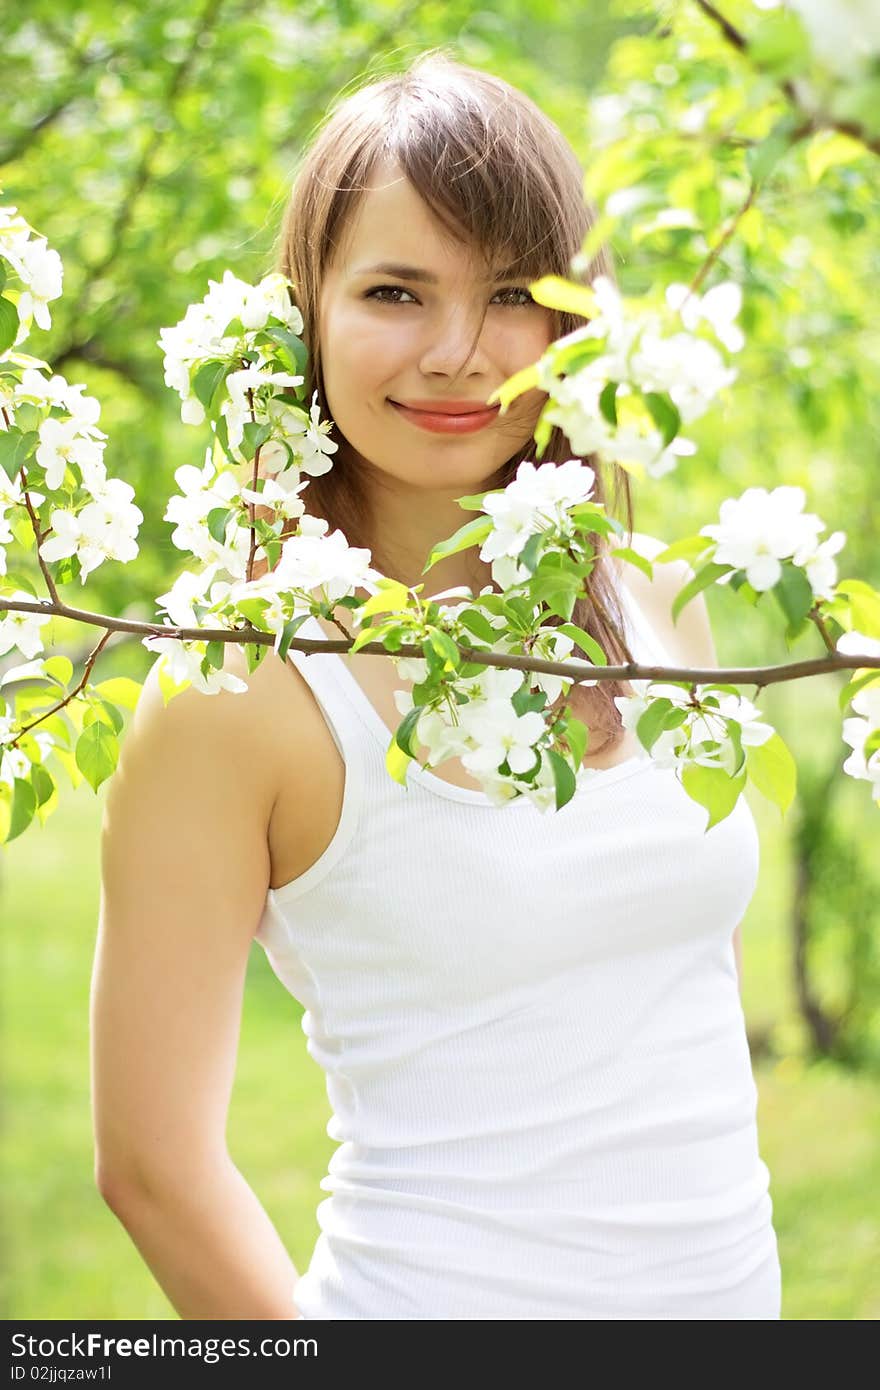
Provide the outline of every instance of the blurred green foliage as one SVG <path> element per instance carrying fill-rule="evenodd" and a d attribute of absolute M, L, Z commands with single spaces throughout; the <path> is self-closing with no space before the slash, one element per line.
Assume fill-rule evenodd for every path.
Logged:
<path fill-rule="evenodd" d="M 101 400 L 108 472 L 133 484 L 144 518 L 136 562 L 101 566 L 69 601 L 111 614 L 149 618 L 187 559 L 172 546 L 163 511 L 180 464 L 200 461 L 208 437 L 180 424 L 178 398 L 165 388 L 157 337 L 228 268 L 247 280 L 265 273 L 297 160 L 323 115 L 355 82 L 396 69 L 435 44 L 522 87 L 558 122 L 584 163 L 588 195 L 615 218 L 610 240 L 624 294 L 691 279 L 713 246 L 718 256 L 704 286 L 729 278 L 743 286 L 746 346 L 736 359 L 740 378 L 713 412 L 688 429 L 699 450 L 671 476 L 637 489 L 636 528 L 672 541 L 717 518 L 720 502 L 752 485 L 800 484 L 829 529 L 848 533 L 839 573 L 879 585 L 877 467 L 879 339 L 873 319 L 880 262 L 878 157 L 823 131 L 767 154 L 766 139 L 789 109 L 775 78 L 733 48 L 697 5 L 500 0 L 492 5 L 340 0 L 75 5 L 38 0 L 4 20 L 5 127 L 0 139 L 2 193 L 63 256 L 66 288 L 47 334 L 35 332 L 27 347 Z M 783 825 L 761 805 L 762 879 L 745 927 L 747 1017 L 762 1077 L 762 1130 L 777 1183 L 789 1317 L 876 1317 L 876 1228 L 863 1197 L 877 1182 L 876 1095 L 856 1073 L 880 1062 L 877 822 L 866 784 L 845 777 L 837 696 L 842 677 L 772 686 L 759 703 L 798 759 L 800 797 Z M 84 786 L 5 855 L 6 1047 L 6 1183 L 16 1247 L 7 1306 L 16 1316 L 168 1316 L 167 1305 L 93 1187 L 85 1089 L 88 971 L 97 903 L 98 799 Z M 249 980 L 241 1073 L 231 1133 L 299 1267 L 312 1248 L 317 1181 L 329 1157 L 322 1082 L 297 1036 L 295 1009 L 272 983 L 260 952 Z M 708 596 L 721 664 L 788 660 L 772 604 L 744 613 L 733 592 L 715 587 Z M 141 679 L 153 659 L 137 641 L 110 643 L 94 678 L 124 671 Z M 84 656 L 96 637 L 59 618 L 43 631 L 46 647 Z M 748 0 L 730 0 L 723 13 L 747 33 L 764 21 Z M 807 965 L 807 995 L 793 974 L 795 908 Z M 810 1068 L 809 1059 L 825 1049 L 851 1070 Z M 794 660 L 822 651 L 817 632 L 795 645 Z M 739 219 L 755 168 L 765 178 L 758 197 Z M 808 1005 L 831 1024 L 824 1048 Z"/>
<path fill-rule="evenodd" d="M 2 967 L 3 1143 L 0 1147 L 0 1185 L 5 1253 L 0 1313 L 6 1319 L 174 1318 L 176 1314 L 126 1233 L 94 1188 L 89 1092 L 88 994 L 98 915 L 99 829 L 106 786 L 88 797 L 66 788 L 54 819 L 17 839 L 7 849 L 9 880 L 3 895 Z M 768 1165 L 783 1275 L 784 1319 L 876 1319 L 880 1313 L 877 1254 L 880 1224 L 871 1196 L 880 1181 L 880 1099 L 875 1081 L 827 1063 L 808 1064 L 798 1049 L 802 1031 L 789 986 L 784 904 L 788 894 L 785 834 L 775 807 L 755 799 L 763 852 L 758 889 L 744 921 L 744 1005 L 750 1038 L 760 1039 L 772 1020 L 792 1049 L 779 1056 L 756 1058 L 760 1152 Z M 230 1153 L 278 1229 L 298 1272 L 305 1269 L 319 1231 L 314 1209 L 326 1194 L 318 1187 L 337 1144 L 325 1132 L 330 1113 L 322 1072 L 306 1051 L 301 1009 L 272 973 L 261 947 L 252 947 L 228 1134 Z"/>

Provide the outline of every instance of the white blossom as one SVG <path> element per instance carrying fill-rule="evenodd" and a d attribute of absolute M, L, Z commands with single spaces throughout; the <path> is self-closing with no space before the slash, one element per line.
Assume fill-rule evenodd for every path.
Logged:
<path fill-rule="evenodd" d="M 17 308 L 20 324 L 25 325 L 32 316 L 40 328 L 46 330 L 51 327 L 51 318 L 47 305 L 62 294 L 63 267 L 59 253 L 49 248 L 46 237 L 30 238 L 31 228 L 15 215 L 15 207 L 0 208 L 0 256 L 8 261 L 24 286 L 17 303 Z"/>
<path fill-rule="evenodd" d="M 631 357 L 631 373 L 641 388 L 650 392 L 665 392 L 674 403 L 683 421 L 688 424 L 703 415 L 719 392 L 734 381 L 738 374 L 735 369 L 726 367 L 716 348 L 708 342 L 685 332 L 664 336 L 647 327 Z"/>
<path fill-rule="evenodd" d="M 134 489 L 121 479 L 106 479 L 94 499 L 78 510 L 53 508 L 50 516 L 51 534 L 41 545 L 41 555 L 49 562 L 76 554 L 81 568 L 80 578 L 83 585 L 89 574 L 107 558 L 127 562 L 136 558 L 138 551 L 136 535 L 144 514 L 132 501 Z"/>
<path fill-rule="evenodd" d="M 871 60 L 880 54 L 880 9 L 875 0 L 798 0 L 789 0 L 792 9 L 797 12 L 809 34 L 812 48 L 817 61 L 841 79 L 855 79 L 867 73 Z"/>
<path fill-rule="evenodd" d="M 12 707 L 3 702 L 0 718 L 0 781 L 13 788 L 15 778 L 25 778 L 29 775 L 32 764 L 30 759 L 20 748 L 8 746 L 10 740 L 15 737 L 20 723 L 12 716 Z M 29 737 L 35 739 L 40 752 L 43 761 L 55 745 L 55 740 L 52 734 L 45 729 L 35 728 L 29 733 Z"/>
<path fill-rule="evenodd" d="M 666 287 L 665 298 L 670 308 L 678 312 L 686 329 L 693 331 L 703 319 L 710 324 L 715 336 L 730 352 L 741 351 L 745 341 L 742 331 L 734 322 L 742 306 L 742 290 L 736 282 L 728 281 L 715 285 L 702 296 L 689 292 L 689 286 L 679 282 L 673 282 Z"/>
<path fill-rule="evenodd" d="M 10 609 L 0 613 L 0 657 L 14 648 L 30 660 L 45 649 L 38 630 L 51 620 L 52 615 Z M 34 597 L 32 593 L 16 589 L 12 594 L 3 595 L 11 602 L 20 601 L 34 603 Z"/>
<path fill-rule="evenodd" d="M 45 469 L 47 487 L 53 491 L 61 487 L 68 461 L 81 466 L 100 462 L 104 447 L 102 440 L 94 438 L 92 433 L 84 433 L 77 418 L 59 419 L 49 416 L 40 423 L 38 431 L 40 441 L 35 451 L 36 461 Z"/>
<path fill-rule="evenodd" d="M 483 508 L 493 519 L 493 528 L 481 547 L 480 558 L 489 562 L 501 556 L 516 556 L 521 553 L 531 535 L 543 530 L 568 527 L 567 509 L 591 497 L 595 479 L 594 470 L 579 459 L 573 458 L 560 465 L 548 463 L 538 466 L 526 459 L 519 464 L 515 478 L 499 493 L 491 493 L 484 498 Z"/>
<path fill-rule="evenodd" d="M 793 556 L 793 563 L 803 566 L 815 597 L 829 600 L 834 597 L 838 576 L 837 565 L 832 557 L 842 549 L 846 542 L 846 532 L 836 531 L 820 544 L 814 547 L 808 542 L 797 550 Z"/>
<path fill-rule="evenodd" d="M 818 535 L 825 523 L 816 515 L 803 512 L 805 493 L 800 486 L 779 486 L 771 492 L 762 487 L 747 488 L 738 499 L 726 499 L 720 506 L 720 522 L 703 526 L 699 532 L 716 540 L 714 561 L 743 571 L 751 587 L 760 592 L 773 588 L 782 576 L 782 559 L 791 559 L 794 564 L 803 567 L 816 596 L 830 596 L 837 575 L 832 557 L 845 541 L 845 532 L 836 532 L 820 545 Z"/>
<path fill-rule="evenodd" d="M 247 683 L 233 673 L 221 668 L 210 670 L 206 676 L 202 674 L 200 666 L 205 655 L 207 644 L 203 642 L 169 638 L 158 638 L 150 636 L 142 640 L 149 650 L 159 653 L 161 664 L 169 673 L 175 684 L 182 684 L 188 681 L 203 694 L 212 695 L 224 689 L 234 693 L 245 693 L 248 688 Z"/>
<path fill-rule="evenodd" d="M 847 655 L 880 656 L 880 640 L 868 636 L 857 630 L 853 629 L 842 634 L 836 644 L 836 650 Z M 880 670 L 877 675 L 880 677 Z"/>
<path fill-rule="evenodd" d="M 279 588 L 311 590 L 323 585 L 329 603 L 351 594 L 357 586 L 373 590 L 382 576 L 369 566 L 370 550 L 350 546 L 339 528 L 327 536 L 328 524 L 324 519 L 303 515 L 298 534 L 284 540 L 281 556 L 275 571 Z"/>
<path fill-rule="evenodd" d="M 677 768 L 693 763 L 713 767 L 718 766 L 733 774 L 736 766 L 736 751 L 728 729 L 728 720 L 740 725 L 740 741 L 744 747 L 763 743 L 774 734 L 773 728 L 758 718 L 761 711 L 746 697 L 696 687 L 696 699 L 705 702 L 710 697 L 718 702 L 717 708 L 707 704 L 702 711 L 691 706 L 689 690 L 669 683 L 641 679 L 632 681 L 633 696 L 614 696 L 624 728 L 635 730 L 641 717 L 656 698 L 668 697 L 673 705 L 687 711 L 687 719 L 679 727 L 662 731 L 650 748 L 650 756 L 660 768 Z"/>
<path fill-rule="evenodd" d="M 853 697 L 852 707 L 856 714 L 843 720 L 842 735 L 844 742 L 850 745 L 852 751 L 843 764 L 843 771 L 854 778 L 871 782 L 871 798 L 880 805 L 880 748 L 876 749 L 866 758 L 866 744 L 868 739 L 880 729 L 880 685 L 873 684 L 864 687 Z"/>
<path fill-rule="evenodd" d="M 289 431 L 291 447 L 295 450 L 297 465 L 311 476 L 320 476 L 328 472 L 332 465 L 329 456 L 336 452 L 339 446 L 337 442 L 328 438 L 328 433 L 333 427 L 333 421 L 320 419 L 320 412 L 317 400 L 317 391 L 313 391 L 308 423 L 303 425 L 301 433 L 297 431 L 294 420 L 290 422 Z"/>
<path fill-rule="evenodd" d="M 267 506 L 273 508 L 277 514 L 287 518 L 297 518 L 303 515 L 306 505 L 298 494 L 308 485 L 308 480 L 301 480 L 291 487 L 273 478 L 265 478 L 261 492 L 243 487 L 240 494 L 242 499 L 250 504 Z M 291 475 L 284 474 L 285 479 Z"/>
<path fill-rule="evenodd" d="M 181 399 L 181 415 L 184 422 L 198 425 L 204 423 L 205 413 L 202 404 L 192 393 L 190 381 L 191 370 L 200 362 L 231 360 L 248 339 L 248 334 L 265 328 L 271 316 L 296 336 L 302 332 L 303 322 L 299 310 L 290 303 L 285 277 L 273 272 L 254 287 L 226 270 L 220 282 L 210 280 L 208 292 L 201 303 L 190 305 L 183 318 L 175 326 L 161 328 L 158 343 L 164 353 L 164 376 L 166 385 L 177 391 Z M 243 334 L 225 331 L 236 320 L 241 322 Z"/>

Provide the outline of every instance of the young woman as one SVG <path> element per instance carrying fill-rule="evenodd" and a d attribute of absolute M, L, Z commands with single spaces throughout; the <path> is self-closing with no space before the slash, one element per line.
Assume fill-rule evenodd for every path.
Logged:
<path fill-rule="evenodd" d="M 291 652 L 285 663 L 269 652 L 242 695 L 183 693 L 165 707 L 151 670 L 108 793 L 102 857 L 102 907 L 93 996 L 94 1094 L 98 1186 L 183 1318 L 521 1319 L 780 1318 L 780 1277 L 767 1168 L 759 1156 L 754 1085 L 739 994 L 735 931 L 757 883 L 758 835 L 745 802 L 707 834 L 702 811 L 621 725 L 610 683 L 572 690 L 590 730 L 586 785 L 562 811 L 543 814 L 524 797 L 499 810 L 455 759 L 430 772 L 411 764 L 405 789 L 387 775 L 384 752 L 401 717 L 392 692 L 410 687 L 387 658 Z M 306 508 L 370 550 L 376 568 L 432 594 L 465 583 L 477 594 L 493 577 L 471 550 L 421 573 L 432 545 L 463 523 L 456 497 L 504 485 L 531 451 L 543 394 L 529 391 L 503 417 L 481 411 L 493 390 L 579 322 L 536 305 L 526 287 L 540 273 L 566 274 L 590 224 L 578 161 L 554 123 L 510 85 L 432 51 L 403 73 L 360 88 L 334 111 L 303 160 L 285 220 L 279 258 L 303 314 L 312 383 L 339 447 L 329 472 L 308 482 Z M 226 1148 L 225 1133 L 247 959 L 255 937 L 303 1012 L 308 1051 L 326 1071 L 334 1152 L 318 1213 L 322 1233 L 301 1276 Z M 674 627 L 669 604 L 685 578 L 682 566 L 659 566 L 653 583 L 602 548 L 574 617 L 615 658 L 716 665 L 705 603 L 693 600 Z M 627 473 L 618 468 L 610 479 L 632 525 Z M 563 462 L 572 451 L 558 429 L 543 459 Z M 332 622 L 310 618 L 301 636 L 340 636 Z M 229 646 L 228 666 L 246 677 L 243 653 Z M 636 534 L 647 556 L 662 546 Z"/>

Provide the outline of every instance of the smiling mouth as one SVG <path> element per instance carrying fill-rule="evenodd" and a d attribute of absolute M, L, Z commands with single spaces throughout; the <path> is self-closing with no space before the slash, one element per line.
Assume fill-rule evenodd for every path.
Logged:
<path fill-rule="evenodd" d="M 498 403 L 492 405 L 476 404 L 461 408 L 452 409 L 442 403 L 431 406 L 427 405 L 413 406 L 398 401 L 392 398 L 388 398 L 391 403 L 399 408 L 421 414 L 449 416 L 451 418 L 465 418 L 469 415 L 483 415 L 496 412 L 499 408 Z"/>
<path fill-rule="evenodd" d="M 448 410 L 432 410 L 425 408 L 407 406 L 388 397 L 389 402 L 409 426 L 438 435 L 444 435 L 448 437 L 471 435 L 492 425 L 497 417 L 500 406 L 496 405 L 452 413 Z"/>

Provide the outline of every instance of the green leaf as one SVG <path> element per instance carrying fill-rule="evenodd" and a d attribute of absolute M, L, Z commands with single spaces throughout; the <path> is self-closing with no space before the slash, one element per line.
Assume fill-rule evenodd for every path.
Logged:
<path fill-rule="evenodd" d="M 96 695 L 93 704 L 85 716 L 84 724 L 94 722 L 95 717 L 99 718 L 118 734 L 123 730 L 124 719 L 117 707 L 111 702 Z"/>
<path fill-rule="evenodd" d="M 605 338 L 601 336 L 593 336 L 588 338 L 566 342 L 564 338 L 557 344 L 551 344 L 546 355 L 554 372 L 558 374 L 571 375 L 604 353 L 606 346 Z"/>
<path fill-rule="evenodd" d="M 14 479 L 21 467 L 33 453 L 39 441 L 39 437 L 36 431 L 23 432 L 15 427 L 0 432 L 0 465 L 10 479 Z"/>
<path fill-rule="evenodd" d="M 396 611 L 407 607 L 409 599 L 408 587 L 396 580 L 385 579 L 380 581 L 377 592 L 364 602 L 359 611 L 362 618 L 371 616 L 377 613 Z"/>
<path fill-rule="evenodd" d="M 602 416 L 616 429 L 618 422 L 616 403 L 616 397 L 619 383 L 615 381 L 608 381 L 601 392 L 599 398 L 599 405 Z"/>
<path fill-rule="evenodd" d="M 36 811 L 37 801 L 36 795 L 30 781 L 16 776 L 14 780 L 14 787 L 10 815 L 9 826 L 5 839 L 6 844 L 18 837 L 30 825 Z"/>
<path fill-rule="evenodd" d="M 654 421 L 661 433 L 662 443 L 665 448 L 676 437 L 681 423 L 680 413 L 668 394 L 656 392 L 641 392 L 642 397 Z"/>
<path fill-rule="evenodd" d="M 875 668 L 860 668 L 860 673 L 847 682 L 839 692 L 838 701 L 839 708 L 843 712 L 858 692 L 862 689 L 880 684 L 880 672 Z"/>
<path fill-rule="evenodd" d="M 578 768 L 582 764 L 587 748 L 589 733 L 588 727 L 580 720 L 573 715 L 568 715 L 566 721 L 564 735 L 572 757 L 573 764 Z"/>
<path fill-rule="evenodd" d="M 779 119 L 764 140 L 746 150 L 746 164 L 749 172 L 756 183 L 764 182 L 780 160 L 786 155 L 791 146 L 793 132 L 802 117 L 786 111 Z"/>
<path fill-rule="evenodd" d="M 301 626 L 308 620 L 309 614 L 303 614 L 293 618 L 286 623 L 277 647 L 277 653 L 282 661 L 286 661 L 291 641 Z"/>
<path fill-rule="evenodd" d="M 65 747 L 60 747 L 56 745 L 53 749 L 53 758 L 60 762 L 68 774 L 72 786 L 75 790 L 84 780 L 75 761 L 74 754 Z"/>
<path fill-rule="evenodd" d="M 75 757 L 77 765 L 92 788 L 96 792 L 101 784 L 112 774 L 117 765 L 119 748 L 116 735 L 100 720 L 92 723 L 84 728 L 77 741 L 75 749 Z"/>
<path fill-rule="evenodd" d="M 24 433 L 38 433 L 45 416 L 44 410 L 31 402 L 23 401 L 16 406 L 15 413 L 15 426 Z"/>
<path fill-rule="evenodd" d="M 427 639 L 430 645 L 443 661 L 445 672 L 453 672 L 458 668 L 461 659 L 459 650 L 455 642 L 448 634 L 433 626 L 429 626 L 427 630 Z"/>
<path fill-rule="evenodd" d="M 36 588 L 29 577 L 20 571 L 7 570 L 6 576 L 0 576 L 0 593 L 11 593 L 19 589 L 29 594 L 35 599 L 39 598 Z"/>
<path fill-rule="evenodd" d="M 52 749 L 53 753 L 57 752 L 57 744 L 59 743 L 64 747 L 69 747 L 70 739 L 70 730 L 61 713 L 57 712 L 41 720 L 40 729 L 51 734 L 56 741 L 56 746 Z"/>
<path fill-rule="evenodd" d="M 675 624 L 681 611 L 691 599 L 714 582 L 721 575 L 729 571 L 729 566 L 710 562 L 696 572 L 693 578 L 677 593 L 670 610 Z"/>
<path fill-rule="evenodd" d="M 396 738 L 392 738 L 385 755 L 385 766 L 391 777 L 406 789 L 409 790 L 406 779 L 406 771 L 412 759 L 398 745 Z"/>
<path fill-rule="evenodd" d="M 478 609 L 472 608 L 464 608 L 457 613 L 456 617 L 460 625 L 475 635 L 485 644 L 492 647 L 498 638 L 498 634 L 492 626 L 485 614 Z"/>
<path fill-rule="evenodd" d="M 636 565 L 646 576 L 649 580 L 653 581 L 652 561 L 648 559 L 631 547 L 615 547 L 612 552 L 615 559 L 619 559 Z"/>
<path fill-rule="evenodd" d="M 549 403 L 542 411 L 533 435 L 537 445 L 536 452 L 537 461 L 541 460 L 550 440 L 554 427 L 548 417 L 550 408 Z"/>
<path fill-rule="evenodd" d="M 880 638 L 880 593 L 864 581 L 856 579 L 845 579 L 836 585 L 837 594 L 845 596 L 848 601 L 850 624 L 851 628 L 873 638 Z"/>
<path fill-rule="evenodd" d="M 255 597 L 238 601 L 235 608 L 250 625 L 264 631 L 269 630 L 264 623 L 264 615 L 270 601 L 266 598 Z"/>
<path fill-rule="evenodd" d="M 227 361 L 211 360 L 200 367 L 196 372 L 192 381 L 192 390 L 205 409 L 208 415 L 212 415 L 212 403 L 215 393 L 233 368 Z"/>
<path fill-rule="evenodd" d="M 542 712 L 547 702 L 547 696 L 543 690 L 531 690 L 524 684 L 511 695 L 511 704 L 518 716 L 531 712 Z"/>
<path fill-rule="evenodd" d="M 748 38 L 748 53 L 755 65 L 777 78 L 790 78 L 804 71 L 811 62 L 811 45 L 809 35 L 799 16 L 795 12 L 780 8 L 776 8 L 759 16 L 750 28 Z"/>
<path fill-rule="evenodd" d="M 285 327 L 266 327 L 263 334 L 282 349 L 281 356 L 288 371 L 295 375 L 305 375 L 308 358 L 308 352 L 304 342 L 298 337 Z"/>
<path fill-rule="evenodd" d="M 158 661 L 157 678 L 165 707 L 174 696 L 181 693 L 192 684 L 191 678 L 177 683 L 171 674 L 167 659 L 164 655 Z"/>
<path fill-rule="evenodd" d="M 396 616 L 374 624 L 362 625 L 354 637 L 348 652 L 352 655 L 358 652 L 366 645 L 375 641 L 384 644 L 385 635 L 395 630 L 399 625 L 398 620 Z M 396 644 L 389 648 L 395 650 L 402 644 L 397 640 Z"/>
<path fill-rule="evenodd" d="M 487 406 L 500 401 L 502 408 L 502 413 L 511 402 L 526 391 L 535 388 L 538 384 L 538 368 L 536 362 L 517 372 L 492 393 L 487 400 Z"/>
<path fill-rule="evenodd" d="M 56 790 L 56 785 L 50 773 L 41 763 L 31 767 L 31 778 L 35 794 L 37 808 L 43 807 L 49 802 Z"/>
<path fill-rule="evenodd" d="M 567 621 L 570 617 L 575 603 L 582 591 L 582 582 L 579 576 L 574 572 L 555 569 L 540 569 L 530 582 L 529 589 L 534 603 L 545 604 L 549 611 Z"/>
<path fill-rule="evenodd" d="M 90 688 L 103 697 L 130 710 L 135 710 L 143 688 L 137 681 L 125 676 L 117 676 L 105 680 Z"/>
<path fill-rule="evenodd" d="M 58 804 L 58 789 L 53 777 L 46 767 L 38 766 L 31 769 L 31 778 L 36 796 L 36 813 L 39 817 L 40 824 L 44 825 Z"/>
<path fill-rule="evenodd" d="M 793 801 L 797 783 L 797 769 L 795 761 L 789 749 L 778 733 L 774 732 L 770 738 L 760 745 L 746 746 L 746 765 L 749 778 L 764 796 L 778 805 L 783 817 Z"/>
<path fill-rule="evenodd" d="M 219 544 L 225 544 L 226 528 L 229 518 L 233 513 L 229 508 L 218 507 L 211 509 L 206 518 L 209 534 Z"/>
<path fill-rule="evenodd" d="M 423 711 L 423 707 L 415 704 L 406 714 L 395 732 L 393 743 L 406 754 L 408 759 L 414 758 L 415 754 L 411 746 L 413 737 L 416 731 L 416 727 Z"/>
<path fill-rule="evenodd" d="M 595 639 L 581 627 L 569 622 L 565 622 L 558 625 L 558 631 L 572 638 L 576 643 L 586 654 L 587 659 L 595 665 L 604 666 L 608 664 L 607 655 Z"/>
<path fill-rule="evenodd" d="M 735 753 L 735 762 L 734 775 L 739 775 L 745 765 L 746 760 L 742 740 L 742 729 L 738 721 L 732 719 L 727 721 L 726 726 L 729 739 Z"/>
<path fill-rule="evenodd" d="M 434 547 L 422 572 L 423 575 L 440 560 L 484 541 L 493 529 L 493 519 L 488 516 L 479 516 L 466 523 L 451 536 Z M 463 505 L 473 499 L 458 499 L 459 505 Z M 482 505 L 482 496 L 479 501 Z"/>
<path fill-rule="evenodd" d="M 814 597 L 810 583 L 803 570 L 786 560 L 782 565 L 781 577 L 772 590 L 774 596 L 788 621 L 786 636 L 790 642 L 798 635 L 814 602 Z"/>
<path fill-rule="evenodd" d="M 640 741 L 649 751 L 666 727 L 665 722 L 666 716 L 675 708 L 670 698 L 665 696 L 653 700 L 637 721 L 636 732 Z"/>
<path fill-rule="evenodd" d="M 556 811 L 560 810 L 574 796 L 577 786 L 576 774 L 570 764 L 555 749 L 547 749 L 545 755 L 549 758 L 554 778 Z"/>
<path fill-rule="evenodd" d="M 249 459 L 253 459 L 258 448 L 269 438 L 272 428 L 271 422 L 260 422 L 251 420 L 244 423 L 243 428 L 243 439 L 240 448 L 242 453 Z"/>
<path fill-rule="evenodd" d="M 591 319 L 597 316 L 600 311 L 595 292 L 589 287 L 550 273 L 530 283 L 530 292 L 536 302 L 547 307 Z"/>
<path fill-rule="evenodd" d="M 806 153 L 806 165 L 809 178 L 812 185 L 818 183 L 828 169 L 860 158 L 869 154 L 869 150 L 863 142 L 847 134 L 826 128 L 818 130 L 808 145 Z"/>
<path fill-rule="evenodd" d="M 537 569 L 540 561 L 543 548 L 546 542 L 546 536 L 540 532 L 536 532 L 529 537 L 518 557 L 519 563 L 533 575 Z"/>
<path fill-rule="evenodd" d="M 706 536 L 698 535 L 692 535 L 681 539 L 669 545 L 652 557 L 651 564 L 664 564 L 683 559 L 693 567 L 698 557 L 715 545 L 715 541 Z M 723 568 L 729 569 L 730 565 Z"/>
<path fill-rule="evenodd" d="M 682 785 L 689 796 L 709 811 L 709 818 L 704 830 L 704 834 L 731 813 L 746 782 L 745 770 L 735 777 L 731 777 L 723 767 L 716 768 L 692 763 L 684 766 L 681 770 Z"/>
<path fill-rule="evenodd" d="M 16 305 L 5 296 L 0 298 L 0 353 L 4 353 L 14 345 L 19 327 L 19 319 Z"/>
<path fill-rule="evenodd" d="M 464 510 L 475 511 L 482 511 L 484 508 L 484 499 L 491 495 L 495 495 L 500 496 L 504 489 L 490 489 L 482 493 L 466 495 L 456 498 L 457 505 Z"/>
<path fill-rule="evenodd" d="M 226 643 L 219 639 L 213 639 L 206 642 L 205 656 L 202 663 L 203 672 L 205 667 L 209 669 L 220 670 L 224 667 Z"/>
<path fill-rule="evenodd" d="M 55 654 L 44 661 L 43 668 L 46 677 L 66 689 L 71 679 L 73 672 L 73 664 L 70 659 L 62 654 Z"/>

